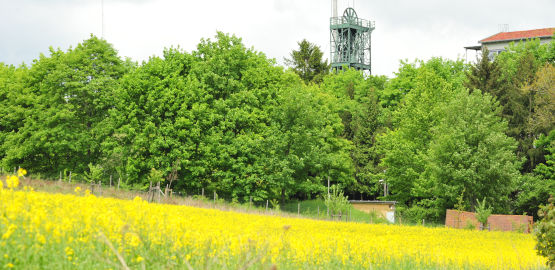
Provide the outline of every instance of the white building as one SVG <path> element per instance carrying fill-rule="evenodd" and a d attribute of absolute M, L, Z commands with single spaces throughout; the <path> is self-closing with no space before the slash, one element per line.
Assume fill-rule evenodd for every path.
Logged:
<path fill-rule="evenodd" d="M 501 32 L 481 40 L 478 42 L 482 45 L 464 47 L 467 50 L 473 50 L 480 51 L 483 47 L 487 47 L 489 51 L 490 60 L 496 55 L 505 50 L 508 45 L 512 42 L 516 42 L 539 38 L 541 44 L 547 43 L 551 41 L 553 36 L 555 33 L 555 28 L 544 28 L 542 29 L 538 29 L 521 31 L 505 32 Z"/>

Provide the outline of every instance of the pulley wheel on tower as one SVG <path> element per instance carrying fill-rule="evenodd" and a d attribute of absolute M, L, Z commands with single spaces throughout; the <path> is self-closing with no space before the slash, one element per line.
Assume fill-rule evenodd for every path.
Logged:
<path fill-rule="evenodd" d="M 352 8 L 348 8 L 344 11 L 343 16 L 343 18 L 349 23 L 356 23 L 358 18 L 356 13 L 354 9 Z"/>

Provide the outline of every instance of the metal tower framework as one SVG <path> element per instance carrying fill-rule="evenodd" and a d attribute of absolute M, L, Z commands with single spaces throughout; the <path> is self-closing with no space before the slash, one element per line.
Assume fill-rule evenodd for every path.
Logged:
<path fill-rule="evenodd" d="M 330 46 L 331 50 L 330 54 L 332 70 L 340 70 L 344 67 L 351 67 L 360 70 L 368 70 L 371 74 L 371 33 L 375 28 L 375 22 L 358 18 L 354 9 L 350 7 L 346 9 L 341 17 L 330 17 Z"/>

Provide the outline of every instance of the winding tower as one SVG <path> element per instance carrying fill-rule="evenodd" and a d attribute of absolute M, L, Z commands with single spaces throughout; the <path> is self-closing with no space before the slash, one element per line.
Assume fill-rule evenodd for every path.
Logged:
<path fill-rule="evenodd" d="M 342 16 L 337 16 L 337 1 L 333 0 L 333 14 L 330 20 L 330 46 L 331 50 L 330 54 L 332 70 L 341 70 L 345 67 L 351 67 L 360 70 L 371 72 L 371 34 L 375 27 L 375 22 L 359 18 L 353 8 L 349 7 L 344 11 Z"/>

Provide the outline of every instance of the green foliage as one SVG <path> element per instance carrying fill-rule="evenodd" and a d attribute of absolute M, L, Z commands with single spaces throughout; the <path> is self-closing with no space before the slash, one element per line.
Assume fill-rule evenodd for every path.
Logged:
<path fill-rule="evenodd" d="M 414 205 L 408 208 L 400 207 L 396 210 L 398 211 L 397 215 L 399 216 L 403 223 L 414 224 L 422 224 L 422 220 L 430 219 L 433 215 L 433 214 L 430 209 L 430 208 L 418 205 Z"/>
<path fill-rule="evenodd" d="M 154 168 L 151 168 L 150 172 L 147 178 L 147 179 L 151 184 L 156 185 L 156 184 L 164 181 L 164 176 L 163 172 L 158 170 Z"/>
<path fill-rule="evenodd" d="M 318 45 L 308 42 L 305 38 L 302 41 L 298 42 L 299 50 L 293 50 L 290 54 L 290 59 L 285 58 L 285 63 L 292 68 L 294 72 L 300 76 L 306 84 L 311 82 L 318 83 L 322 82 L 323 76 L 327 74 L 330 68 L 326 60 L 322 60 L 323 54 Z"/>
<path fill-rule="evenodd" d="M 329 210 L 331 215 L 336 215 L 334 216 L 345 214 L 349 208 L 350 204 L 347 198 L 341 190 L 337 185 L 332 185 L 330 189 L 330 194 L 322 195 L 326 206 Z"/>
<path fill-rule="evenodd" d="M 476 228 L 476 226 L 469 220 L 467 220 L 467 222 L 465 226 L 464 225 L 464 229 L 471 230 L 475 230 Z"/>
<path fill-rule="evenodd" d="M 103 174 L 103 168 L 98 164 L 94 165 L 91 163 L 89 163 L 88 166 L 88 172 L 84 172 L 84 174 L 85 180 L 89 182 L 90 183 L 96 183 L 100 181 L 101 181 Z"/>
<path fill-rule="evenodd" d="M 506 212 L 507 197 L 514 187 L 514 182 L 518 175 L 519 162 L 514 154 L 515 146 L 514 140 L 504 135 L 508 125 L 497 116 L 498 108 L 494 100 L 488 95 L 484 95 L 479 91 L 469 92 L 463 85 L 466 72 L 465 67 L 462 63 L 433 59 L 426 63 L 421 63 L 411 80 L 414 87 L 406 95 L 402 103 L 394 113 L 393 129 L 378 137 L 378 149 L 383 156 L 380 165 L 388 170 L 383 175 L 388 182 L 391 198 L 409 206 L 417 206 L 433 210 L 424 214 L 430 218 L 438 220 L 445 213 L 445 209 L 453 207 L 462 190 L 466 190 L 464 197 L 465 201 L 473 202 L 478 198 L 488 197 L 496 209 Z"/>
<path fill-rule="evenodd" d="M 554 268 L 555 266 L 555 208 L 554 206 L 555 200 L 552 195 L 549 199 L 549 205 L 541 206 L 538 214 L 542 219 L 536 224 L 535 228 L 535 232 L 537 239 L 536 248 L 538 255 L 548 258 L 546 263 L 549 267 Z"/>
<path fill-rule="evenodd" d="M 189 54 L 176 49 L 166 49 L 163 58 L 154 57 L 122 78 L 118 101 L 108 121 L 113 129 L 112 135 L 103 142 L 105 161 L 116 165 L 126 177 L 127 183 L 142 183 L 151 168 L 157 168 L 166 175 L 173 171 L 179 171 L 179 180 L 173 185 L 174 190 L 196 190 L 203 188 L 216 191 L 223 198 L 247 201 L 252 196 L 254 201 L 280 198 L 284 200 L 292 196 L 307 196 L 321 192 L 324 177 L 330 176 L 338 182 L 349 182 L 352 165 L 348 154 L 349 142 L 338 137 L 342 130 L 340 118 L 332 113 L 335 99 L 327 95 L 320 93 L 316 87 L 306 87 L 295 74 L 285 72 L 262 54 L 244 46 L 239 38 L 219 33 L 214 40 L 202 40 L 196 51 Z"/>
<path fill-rule="evenodd" d="M 443 213 L 445 209 L 454 206 L 457 196 L 464 188 L 466 201 L 473 202 L 480 198 L 487 197 L 497 211 L 509 211 L 507 197 L 514 189 L 516 181 L 519 175 L 518 171 L 520 164 L 514 153 L 515 143 L 513 139 L 505 135 L 507 125 L 495 114 L 498 110 L 497 104 L 487 95 L 482 95 L 478 90 L 470 94 L 463 90 L 453 94 L 451 101 L 444 105 L 442 118 L 436 126 L 431 129 L 431 141 L 424 157 L 424 172 L 416 183 L 415 193 L 433 201 L 433 205 Z"/>
<path fill-rule="evenodd" d="M 86 171 L 88 163 L 97 163 L 101 153 L 100 145 L 106 135 L 104 122 L 108 110 L 114 106 L 114 94 L 118 86 L 118 79 L 126 72 L 126 68 L 111 45 L 104 40 L 91 36 L 92 37 L 65 52 L 51 48 L 49 56 L 41 55 L 40 59 L 36 60 L 28 71 L 20 92 L 15 93 L 21 97 L 12 110 L 23 113 L 15 117 L 23 120 L 16 132 L 12 132 L 7 135 L 3 145 L 6 155 L 3 161 L 8 166 L 22 166 L 34 172 L 39 172 L 55 177 L 65 168 L 80 173 Z"/>
<path fill-rule="evenodd" d="M 467 74 L 467 80 L 464 85 L 472 91 L 478 89 L 485 93 L 491 94 L 497 91 L 501 86 L 502 81 L 500 80 L 501 74 L 501 70 L 498 61 L 491 61 L 489 57 L 489 50 L 485 46 L 481 55 L 476 64 L 471 66 Z"/>
<path fill-rule="evenodd" d="M 508 121 L 509 128 L 506 133 L 518 142 L 517 155 L 525 160 L 522 169 L 522 173 L 529 173 L 533 171 L 536 165 L 543 161 L 542 152 L 534 148 L 534 141 L 541 133 L 545 134 L 553 127 L 553 112 L 545 109 L 553 106 L 553 94 L 550 95 L 548 89 L 553 87 L 551 72 L 543 66 L 548 62 L 549 44 L 540 44 L 539 39 L 509 45 L 506 51 L 498 55 L 495 60 L 502 71 L 499 88 L 493 90 L 492 94 L 496 97 L 503 109 L 501 113 L 502 117 Z M 538 120 L 547 120 L 551 115 L 551 125 L 547 122 Z"/>
<path fill-rule="evenodd" d="M 271 205 L 274 210 L 279 211 L 280 209 L 279 200 L 275 199 L 273 199 L 269 201 Z"/>
<path fill-rule="evenodd" d="M 489 217 L 492 213 L 493 209 L 490 205 L 490 207 L 486 207 L 486 199 L 485 196 L 481 203 L 479 200 L 476 200 L 477 205 L 475 211 L 476 209 L 476 217 L 479 222 L 485 227 L 487 225 L 487 221 Z"/>
<path fill-rule="evenodd" d="M 411 68 L 401 67 L 398 77 L 404 77 L 407 84 L 406 94 L 401 105 L 393 113 L 393 128 L 377 137 L 377 152 L 382 155 L 380 166 L 387 169 L 385 175 L 390 188 L 391 199 L 396 200 L 404 204 L 411 205 L 414 200 L 413 190 L 415 182 L 424 171 L 425 167 L 424 157 L 431 140 L 431 128 L 437 125 L 443 114 L 441 105 L 450 99 L 455 88 L 461 88 L 464 74 L 464 65 L 460 62 L 453 62 L 437 58 L 425 63 L 420 61 L 418 69 L 415 64 L 407 64 Z"/>
<path fill-rule="evenodd" d="M 545 155 L 545 163 L 540 164 L 536 167 L 534 172 L 539 175 L 549 183 L 553 185 L 555 181 L 555 129 L 552 129 L 547 136 L 541 135 L 536 142 L 536 146 L 539 148 L 543 148 L 549 153 Z M 552 191 L 555 189 L 547 189 Z"/>
<path fill-rule="evenodd" d="M 456 198 L 457 202 L 454 206 L 457 211 L 465 211 L 466 209 L 466 205 L 464 199 L 464 194 L 466 190 L 466 187 L 463 187 L 463 189 L 459 196 Z"/>
<path fill-rule="evenodd" d="M 32 96 L 27 93 L 28 92 L 24 85 L 28 72 L 28 68 L 24 66 L 19 67 L 9 66 L 0 62 L 0 161 L 4 158 L 9 147 L 3 143 L 11 133 L 16 133 L 23 126 L 26 115 L 26 108 L 32 104 Z M 12 165 L 7 163 L 5 167 L 9 167 Z"/>
<path fill-rule="evenodd" d="M 374 145 L 375 138 L 380 126 L 379 117 L 381 112 L 376 93 L 377 89 L 383 89 L 384 79 L 380 77 L 365 77 L 362 72 L 352 69 L 327 76 L 321 86 L 323 92 L 329 93 L 337 98 L 337 113 L 341 118 L 344 128 L 341 136 L 352 142 L 353 146 L 350 153 L 355 169 L 355 180 L 354 184 L 347 187 L 347 191 L 351 194 L 365 194 L 368 196 L 375 196 L 378 192 L 379 185 L 377 177 L 374 175 L 380 170 L 376 167 L 380 159 L 372 149 Z"/>

